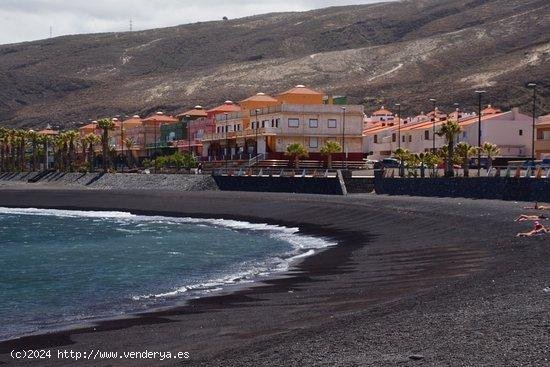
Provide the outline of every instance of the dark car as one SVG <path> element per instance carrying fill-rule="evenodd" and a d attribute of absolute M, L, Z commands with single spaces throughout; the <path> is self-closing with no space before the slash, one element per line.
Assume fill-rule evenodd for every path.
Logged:
<path fill-rule="evenodd" d="M 478 168 L 478 159 L 476 158 L 471 158 L 469 161 L 469 167 L 470 169 L 474 169 Z M 482 157 L 480 161 L 481 163 L 481 168 L 486 169 L 490 168 L 489 167 L 489 162 L 488 158 L 484 157 Z"/>
<path fill-rule="evenodd" d="M 374 169 L 391 168 L 399 168 L 400 166 L 400 161 L 394 158 L 384 158 L 374 164 Z"/>

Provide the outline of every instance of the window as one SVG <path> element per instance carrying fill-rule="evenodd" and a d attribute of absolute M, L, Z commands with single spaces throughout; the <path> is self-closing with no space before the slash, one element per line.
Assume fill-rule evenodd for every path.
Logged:
<path fill-rule="evenodd" d="M 318 119 L 309 119 L 309 127 L 312 128 L 317 128 L 318 126 Z"/>
<path fill-rule="evenodd" d="M 262 128 L 266 128 L 265 127 L 266 123 L 265 125 L 266 121 L 264 120 L 263 119 L 261 126 Z"/>
<path fill-rule="evenodd" d="M 374 135 L 374 143 L 378 143 L 378 135 Z"/>
<path fill-rule="evenodd" d="M 299 126 L 299 119 L 293 118 L 289 118 L 288 121 L 288 127 L 294 128 L 298 128 Z"/>
<path fill-rule="evenodd" d="M 523 136 L 523 131 L 521 128 L 519 131 L 519 136 Z"/>
<path fill-rule="evenodd" d="M 402 138 L 402 142 L 406 142 L 406 138 L 403 134 Z"/>
<path fill-rule="evenodd" d="M 467 133 L 468 132 L 464 131 L 462 133 L 462 138 L 465 138 L 463 139 L 467 138 Z"/>
<path fill-rule="evenodd" d="M 310 137 L 309 140 L 309 147 L 312 148 L 317 148 L 318 146 L 318 139 L 315 137 Z"/>
<path fill-rule="evenodd" d="M 409 143 L 413 142 L 412 141 L 412 135 L 409 135 L 408 138 Z"/>
<path fill-rule="evenodd" d="M 336 119 L 329 119 L 328 122 L 328 128 L 335 128 L 337 127 L 337 123 Z"/>
<path fill-rule="evenodd" d="M 394 132 L 392 135 L 392 142 L 396 142 L 396 135 Z"/>
<path fill-rule="evenodd" d="M 424 140 L 430 140 L 430 137 L 429 130 L 425 130 L 424 133 Z"/>
<path fill-rule="evenodd" d="M 276 126 L 274 127 L 278 128 L 279 126 L 280 120 L 278 117 L 275 121 L 276 125 L 275 123 Z"/>

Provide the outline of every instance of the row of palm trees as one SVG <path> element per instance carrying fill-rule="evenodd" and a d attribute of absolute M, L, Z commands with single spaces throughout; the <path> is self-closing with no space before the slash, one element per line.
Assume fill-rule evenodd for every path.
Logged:
<path fill-rule="evenodd" d="M 98 120 L 97 125 L 102 132 L 101 136 L 91 133 L 82 137 L 76 130 L 68 130 L 55 135 L 41 134 L 33 130 L 11 129 L 0 127 L 0 172 L 11 172 L 36 171 L 40 169 L 41 164 L 44 169 L 49 168 L 49 155 L 53 154 L 53 167 L 57 170 L 63 172 L 88 171 L 93 172 L 95 168 L 96 149 L 100 144 L 102 153 L 101 158 L 103 171 L 107 172 L 116 158 L 116 150 L 109 148 L 109 131 L 114 130 L 114 122 L 108 118 Z M 128 138 L 123 141 L 129 156 L 123 158 L 128 160 L 129 164 L 134 162 L 131 152 L 135 144 L 134 139 Z"/>
<path fill-rule="evenodd" d="M 300 159 L 308 157 L 309 154 L 306 148 L 300 143 L 292 143 L 287 146 L 285 154 L 290 157 L 293 162 L 296 169 L 300 168 L 299 167 L 299 163 Z M 320 151 L 323 155 L 327 156 L 327 165 L 328 169 L 332 169 L 332 158 L 333 154 L 340 153 L 342 152 L 342 147 L 339 142 L 333 141 L 328 141 L 321 147 Z"/>
<path fill-rule="evenodd" d="M 446 145 L 440 148 L 437 152 L 419 153 L 412 153 L 405 149 L 400 148 L 396 150 L 394 155 L 401 162 L 400 175 L 404 176 L 405 165 L 415 168 L 419 166 L 421 169 L 421 176 L 424 177 L 424 167 L 433 168 L 442 161 L 445 163 L 445 176 L 450 177 L 454 176 L 454 166 L 458 164 L 462 166 L 465 177 L 469 177 L 469 167 L 471 158 L 482 155 L 487 157 L 488 165 L 492 167 L 492 159 L 501 153 L 496 145 L 486 141 L 479 147 L 473 146 L 465 142 L 460 142 L 456 143 L 456 136 L 461 132 L 461 128 L 457 121 L 447 120 L 440 128 L 437 135 L 445 138 Z"/>

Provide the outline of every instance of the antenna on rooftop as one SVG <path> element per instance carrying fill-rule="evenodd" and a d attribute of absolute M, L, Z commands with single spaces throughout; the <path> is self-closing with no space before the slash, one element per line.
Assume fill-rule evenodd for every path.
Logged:
<path fill-rule="evenodd" d="M 50 25 L 49 30 L 49 38 L 52 38 L 53 36 L 53 26 Z"/>
<path fill-rule="evenodd" d="M 129 23 L 129 31 L 132 32 L 133 30 L 133 21 L 131 17 L 130 16 Z"/>

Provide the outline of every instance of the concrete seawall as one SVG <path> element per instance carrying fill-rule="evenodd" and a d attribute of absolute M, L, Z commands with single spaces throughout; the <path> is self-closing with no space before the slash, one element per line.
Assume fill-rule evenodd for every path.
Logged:
<path fill-rule="evenodd" d="M 247 191 L 270 192 L 304 193 L 311 194 L 343 195 L 347 192 L 338 177 L 317 178 L 311 177 L 268 177 L 246 176 L 214 176 L 215 181 L 221 191 Z"/>
<path fill-rule="evenodd" d="M 522 201 L 533 201 L 550 202 L 550 179 L 518 178 L 491 177 L 469 178 L 407 178 L 385 178 L 377 177 L 375 180 L 375 193 L 380 194 L 437 197 L 458 197 L 482 199 L 492 199 Z"/>

